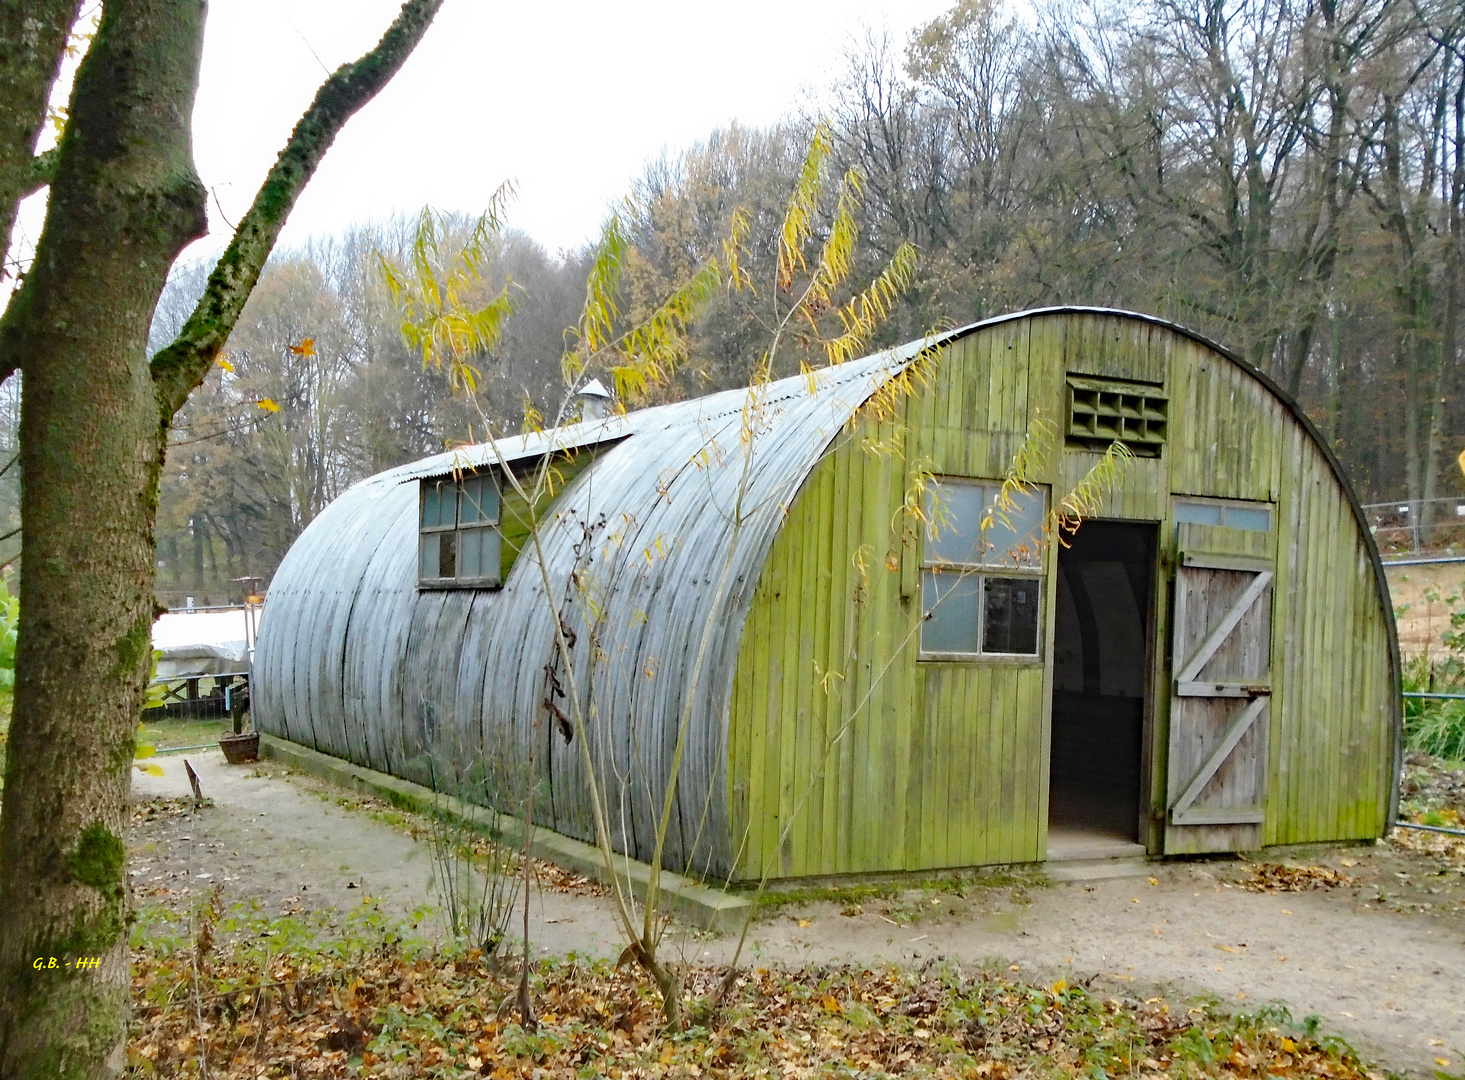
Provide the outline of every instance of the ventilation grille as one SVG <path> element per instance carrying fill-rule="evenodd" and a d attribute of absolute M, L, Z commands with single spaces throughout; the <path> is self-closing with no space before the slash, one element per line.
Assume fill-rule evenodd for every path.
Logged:
<path fill-rule="evenodd" d="M 1158 387 L 1100 379 L 1069 376 L 1067 380 L 1068 413 L 1067 436 L 1068 443 L 1094 449 L 1104 449 L 1117 440 L 1138 455 L 1158 456 L 1167 438 L 1168 418 L 1168 400 Z"/>

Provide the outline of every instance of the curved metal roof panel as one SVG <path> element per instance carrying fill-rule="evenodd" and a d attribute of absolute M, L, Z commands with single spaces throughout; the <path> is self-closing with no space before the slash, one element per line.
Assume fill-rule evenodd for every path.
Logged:
<path fill-rule="evenodd" d="M 569 678 L 555 653 L 552 609 L 562 609 L 577 642 L 571 652 L 581 700 L 594 703 L 588 722 L 594 755 L 624 780 L 613 804 L 617 840 L 642 859 L 652 850 L 667 766 L 695 668 L 699 671 L 668 859 L 689 866 L 696 847 L 714 868 L 726 865 L 728 853 L 709 848 L 710 839 L 727 836 L 723 744 L 726 713 L 743 616 L 785 509 L 832 439 L 876 388 L 942 336 L 750 391 L 737 390 L 615 417 L 444 453 L 361 481 L 332 503 L 303 533 L 281 564 L 270 589 L 257 652 L 255 705 L 262 729 L 375 768 L 421 780 L 443 777 L 487 752 L 534 764 L 545 788 L 538 819 L 569 835 L 593 838 L 580 746 L 566 744 L 544 710 L 547 664 Z M 417 582 L 418 480 L 466 468 L 533 460 L 546 452 L 619 440 L 561 494 L 542 540 L 545 573 L 529 548 L 519 557 L 501 590 L 419 590 Z M 742 439 L 745 410 L 752 407 L 760 431 L 755 440 Z"/>

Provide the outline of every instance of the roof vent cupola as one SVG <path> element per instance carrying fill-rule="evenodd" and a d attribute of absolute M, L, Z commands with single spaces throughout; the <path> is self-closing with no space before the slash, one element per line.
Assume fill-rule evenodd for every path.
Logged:
<path fill-rule="evenodd" d="M 575 400 L 579 408 L 581 420 L 586 421 L 605 418 L 611 414 L 614 404 L 614 398 L 598 379 L 592 378 L 575 394 Z"/>

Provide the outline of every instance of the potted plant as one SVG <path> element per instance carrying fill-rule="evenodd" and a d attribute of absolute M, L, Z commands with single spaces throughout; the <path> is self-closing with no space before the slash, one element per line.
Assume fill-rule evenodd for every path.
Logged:
<path fill-rule="evenodd" d="M 246 731 L 247 684 L 239 689 L 229 688 L 226 692 L 229 712 L 233 726 L 232 733 L 220 737 L 219 744 L 229 764 L 238 764 L 256 761 L 258 757 L 259 735 L 257 731 Z"/>

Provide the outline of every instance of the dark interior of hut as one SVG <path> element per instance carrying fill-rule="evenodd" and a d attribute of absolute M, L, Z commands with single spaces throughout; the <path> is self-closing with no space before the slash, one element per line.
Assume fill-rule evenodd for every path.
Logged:
<path fill-rule="evenodd" d="M 1055 625 L 1048 853 L 1049 859 L 1121 854 L 1123 847 L 1137 843 L 1142 787 L 1142 739 L 1151 660 L 1150 645 L 1157 531 L 1156 524 L 1097 520 L 1084 523 L 1059 552 Z"/>

